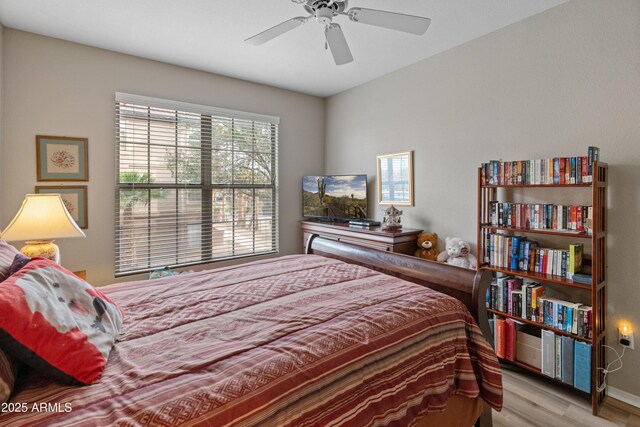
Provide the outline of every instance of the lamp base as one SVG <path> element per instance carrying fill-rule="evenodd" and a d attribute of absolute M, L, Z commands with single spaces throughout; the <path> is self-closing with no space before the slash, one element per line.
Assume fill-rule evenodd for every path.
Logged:
<path fill-rule="evenodd" d="M 24 247 L 21 248 L 20 252 L 26 256 L 31 258 L 35 257 L 39 257 L 49 259 L 59 264 L 60 262 L 60 253 L 59 248 L 53 241 L 49 240 L 40 240 L 36 241 L 27 241 Z"/>

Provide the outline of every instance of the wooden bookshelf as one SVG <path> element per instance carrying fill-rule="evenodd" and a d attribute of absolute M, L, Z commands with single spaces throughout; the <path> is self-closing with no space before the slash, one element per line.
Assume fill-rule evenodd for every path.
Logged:
<path fill-rule="evenodd" d="M 591 393 L 588 394 L 591 401 L 593 414 L 597 415 L 606 395 L 606 390 L 597 391 L 604 378 L 601 368 L 606 367 L 606 350 L 604 346 L 606 339 L 606 237 L 606 213 L 608 169 L 606 163 L 594 162 L 593 168 L 592 183 L 586 184 L 487 185 L 482 183 L 483 169 L 478 168 L 478 218 L 477 227 L 478 259 L 481 266 L 494 272 L 533 280 L 541 283 L 551 289 L 564 289 L 564 293 L 580 292 L 580 297 L 575 301 L 583 301 L 586 295 L 592 308 L 592 339 L 586 339 L 540 323 L 514 316 L 495 310 L 487 309 L 488 314 L 513 319 L 538 328 L 552 331 L 556 334 L 570 337 L 576 340 L 591 344 Z M 576 243 L 582 242 L 591 244 L 585 246 L 585 250 L 590 246 L 592 285 L 578 283 L 563 277 L 529 271 L 505 269 L 489 265 L 484 260 L 486 237 L 495 232 L 509 236 L 544 235 L 548 239 L 558 239 L 557 245 L 568 246 L 568 241 L 575 239 Z M 512 188 L 522 193 L 535 188 L 544 188 L 551 192 L 560 192 L 559 197 L 571 201 L 577 195 L 588 201 L 592 207 L 592 234 L 563 230 L 533 229 L 496 226 L 491 223 L 490 204 L 495 201 L 508 202 Z M 540 370 L 518 361 L 514 362 L 502 359 L 549 380 L 570 387 L 566 384 L 542 374 Z M 546 203 L 544 198 L 547 193 L 539 191 L 533 195 L 538 203 Z"/>

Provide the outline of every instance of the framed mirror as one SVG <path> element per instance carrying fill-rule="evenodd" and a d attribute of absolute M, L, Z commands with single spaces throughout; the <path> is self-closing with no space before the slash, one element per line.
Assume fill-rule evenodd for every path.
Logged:
<path fill-rule="evenodd" d="M 380 205 L 404 205 L 413 206 L 413 151 L 377 156 L 378 200 Z"/>

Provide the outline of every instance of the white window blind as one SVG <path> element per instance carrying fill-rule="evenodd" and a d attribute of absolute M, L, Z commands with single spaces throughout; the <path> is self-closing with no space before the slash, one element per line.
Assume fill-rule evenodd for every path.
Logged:
<path fill-rule="evenodd" d="M 278 250 L 278 221 L 277 166 L 278 118 L 119 93 L 116 97 L 116 225 L 115 269 L 116 276 L 147 271 L 163 266 L 181 266 L 274 252 Z"/>

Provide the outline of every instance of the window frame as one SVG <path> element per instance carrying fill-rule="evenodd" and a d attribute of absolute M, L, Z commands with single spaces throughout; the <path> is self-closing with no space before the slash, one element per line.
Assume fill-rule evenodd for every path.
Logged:
<path fill-rule="evenodd" d="M 128 94 L 116 93 L 115 112 L 116 116 L 115 145 L 116 150 L 115 185 L 115 245 L 114 260 L 115 276 L 120 277 L 148 272 L 163 267 L 184 267 L 242 258 L 279 253 L 278 167 L 279 118 L 277 117 L 193 104 Z M 130 143 L 121 139 L 121 126 L 123 117 L 134 117 L 133 113 L 122 114 L 121 109 L 123 105 L 130 105 L 146 109 L 147 114 L 140 114 L 140 119 L 147 121 L 147 143 L 135 142 L 131 143 L 147 148 L 147 174 L 151 177 L 151 171 L 152 123 L 154 119 L 152 113 L 153 109 L 171 110 L 174 114 L 176 133 L 173 145 L 167 145 L 163 147 L 175 147 L 177 153 L 180 146 L 178 131 L 181 114 L 198 114 L 201 128 L 200 139 L 200 175 L 201 179 L 199 183 L 179 182 L 177 163 L 174 183 L 141 183 L 121 182 L 121 147 Z M 157 265 L 153 264 L 151 233 L 153 216 L 151 212 L 151 192 L 155 190 L 176 190 L 175 208 L 176 228 L 175 237 L 177 246 L 180 236 L 178 220 L 180 213 L 178 190 L 199 189 L 201 196 L 200 213 L 201 217 L 200 228 L 200 260 L 179 263 L 179 251 L 175 252 L 176 263 Z M 269 155 L 271 181 L 267 183 L 255 183 L 255 178 L 249 183 L 213 183 L 212 160 L 215 149 L 212 129 L 216 118 L 231 121 L 232 125 L 231 137 L 231 153 L 235 153 L 235 132 L 233 125 L 236 121 L 251 121 L 253 140 L 252 156 L 261 153 L 256 150 L 255 126 L 257 122 L 262 126 L 268 125 L 271 139 L 269 152 L 262 152 Z M 231 190 L 232 194 L 231 198 L 235 203 L 236 191 L 251 191 L 253 203 L 251 211 L 252 231 L 252 253 L 236 253 L 235 223 L 237 222 L 235 206 L 231 209 L 232 219 L 223 221 L 232 223 L 231 253 L 224 256 L 215 256 L 212 236 L 214 229 L 214 195 L 217 190 Z M 127 262 L 122 260 L 123 242 L 120 234 L 127 229 L 120 224 L 120 195 L 122 190 L 144 190 L 148 192 L 147 238 L 148 242 L 147 267 L 121 268 Z M 271 249 L 256 251 L 256 229 L 258 225 L 256 205 L 256 190 L 271 190 L 271 213 L 270 217 Z M 237 166 L 231 161 L 232 176 Z M 252 174 L 256 174 L 256 169 L 252 168 Z"/>

